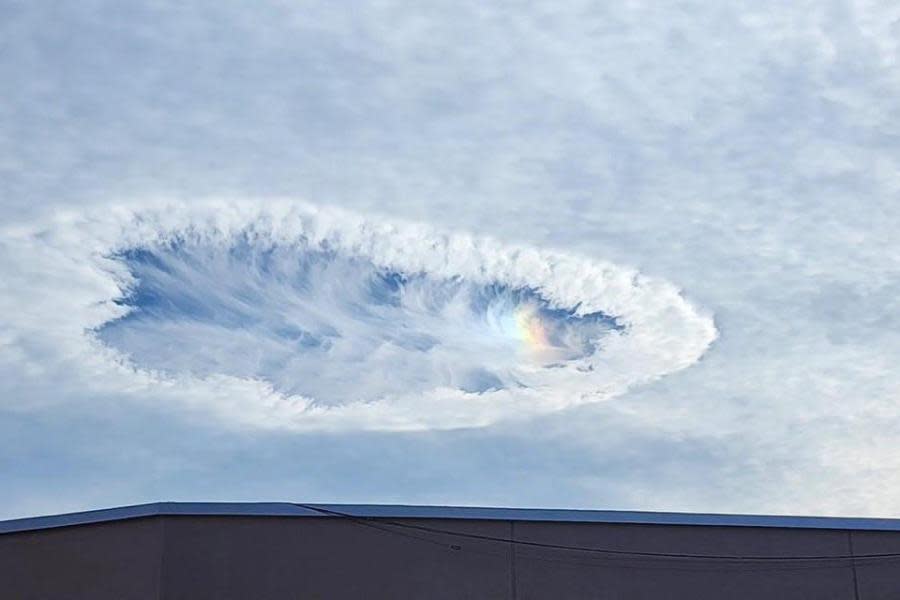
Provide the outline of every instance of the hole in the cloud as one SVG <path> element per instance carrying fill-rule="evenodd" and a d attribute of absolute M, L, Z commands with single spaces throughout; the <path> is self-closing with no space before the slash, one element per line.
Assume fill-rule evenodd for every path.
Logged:
<path fill-rule="evenodd" d="M 449 278 L 422 272 L 405 273 L 379 266 L 371 260 L 320 246 L 259 244 L 248 236 L 227 244 L 181 239 L 162 245 L 133 248 L 115 253 L 114 258 L 124 263 L 134 279 L 128 293 L 117 302 L 131 309 L 126 315 L 101 327 L 96 333 L 103 341 L 131 356 L 136 365 L 170 374 L 224 374 L 265 380 L 282 393 L 309 397 L 322 404 L 342 404 L 447 387 L 474 393 L 530 386 L 543 371 L 595 354 L 606 335 L 623 327 L 604 313 L 579 314 L 578 307 L 552 306 L 537 289 L 496 282 L 483 285 L 461 277 Z"/>

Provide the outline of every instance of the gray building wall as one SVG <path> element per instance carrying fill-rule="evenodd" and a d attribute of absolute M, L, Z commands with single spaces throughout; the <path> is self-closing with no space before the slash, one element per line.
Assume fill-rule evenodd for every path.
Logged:
<path fill-rule="evenodd" d="M 900 532 L 762 527 L 563 522 L 516 520 L 394 518 L 367 520 L 321 517 L 180 515 L 158 515 L 115 521 L 0 534 L 0 597 L 20 599 L 171 600 L 402 598 L 442 599 L 475 598 L 519 599 L 758 599 L 875 600 L 900 598 L 900 558 L 782 561 L 740 561 L 602 554 L 558 547 L 601 548 L 621 551 L 783 557 L 900 553 Z"/>

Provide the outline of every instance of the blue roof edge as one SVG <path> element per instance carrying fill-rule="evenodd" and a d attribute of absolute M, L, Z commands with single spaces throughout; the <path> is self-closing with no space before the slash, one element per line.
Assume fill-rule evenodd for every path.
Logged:
<path fill-rule="evenodd" d="M 892 531 L 900 531 L 900 519 L 882 518 L 789 516 L 715 514 L 573 509 L 505 508 L 447 506 L 340 504 L 272 502 L 159 502 L 54 515 L 31 517 L 0 521 L 0 534 L 31 531 L 159 516 L 241 516 L 306 517 L 324 518 L 335 517 L 327 512 L 362 518 L 396 518 L 495 520 L 624 524 L 787 528 Z"/>

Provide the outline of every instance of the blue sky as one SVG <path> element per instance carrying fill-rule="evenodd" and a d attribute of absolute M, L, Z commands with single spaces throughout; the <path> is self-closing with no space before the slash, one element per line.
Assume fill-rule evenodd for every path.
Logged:
<path fill-rule="evenodd" d="M 12 2 L 0 3 L 0 513 L 15 516 L 155 500 L 271 500 L 435 503 L 894 516 L 899 515 L 900 325 L 900 8 L 879 1 L 665 3 L 511 2 L 194 2 Z M 410 278 L 396 301 L 372 300 L 370 283 L 395 272 Z M 603 312 L 622 326 L 586 333 L 561 315 Z M 310 280 L 297 270 L 320 250 L 335 253 Z M 170 305 L 163 311 L 133 302 L 149 285 Z M 140 251 L 168 260 L 168 271 L 141 270 Z M 511 293 L 486 304 L 471 301 L 497 285 Z M 461 277 L 466 293 L 447 291 Z"/>

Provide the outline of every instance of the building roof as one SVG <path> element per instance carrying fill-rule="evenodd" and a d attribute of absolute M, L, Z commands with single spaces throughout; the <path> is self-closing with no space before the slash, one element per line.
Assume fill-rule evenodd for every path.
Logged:
<path fill-rule="evenodd" d="M 344 516 L 360 518 L 408 519 L 412 518 L 560 522 L 700 526 L 756 527 L 820 529 L 900 531 L 900 519 L 714 514 L 601 510 L 472 507 L 393 505 L 296 503 L 280 502 L 264 503 L 260 502 L 244 503 L 157 502 L 152 503 L 71 513 L 0 521 L 0 534 L 29 531 L 158 516 L 239 516 L 323 518 Z"/>

